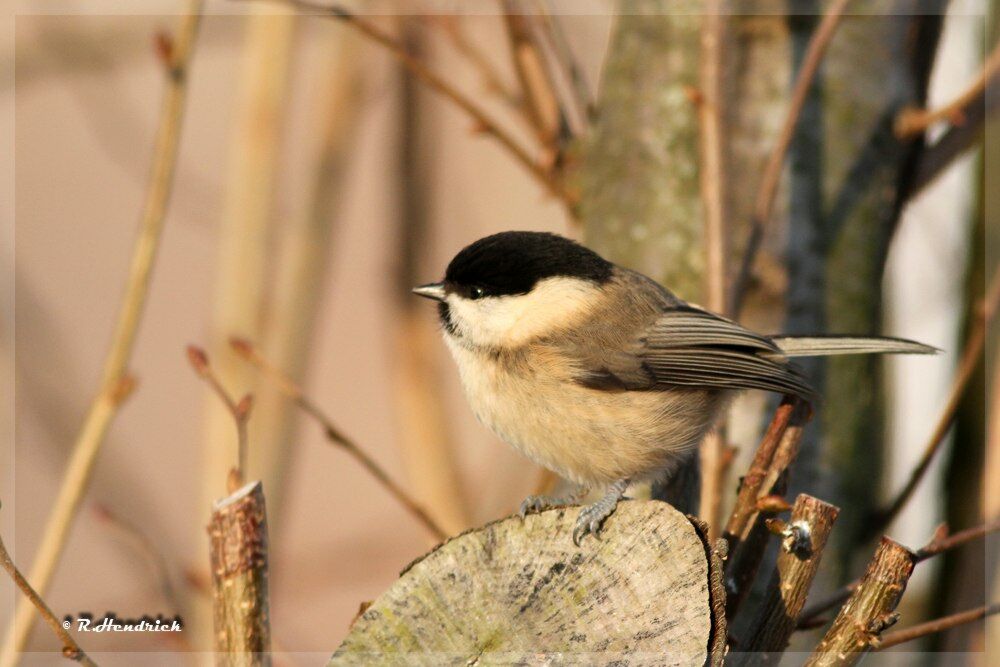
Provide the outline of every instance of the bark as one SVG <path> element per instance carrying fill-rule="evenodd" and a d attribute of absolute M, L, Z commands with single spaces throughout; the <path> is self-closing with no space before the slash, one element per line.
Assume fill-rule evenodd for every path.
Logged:
<path fill-rule="evenodd" d="M 268 542 L 266 512 L 262 484 L 258 481 L 249 484 L 215 503 L 208 528 L 212 577 L 212 594 L 215 637 L 214 644 L 218 665 L 271 665 L 268 584 Z"/>
<path fill-rule="evenodd" d="M 904 547 L 884 536 L 860 584 L 840 611 L 834 623 L 807 662 L 807 667 L 844 666 L 856 664 L 864 655 L 877 645 L 881 632 L 895 623 L 898 617 L 894 611 L 904 592 L 915 563 L 914 555 Z"/>
<path fill-rule="evenodd" d="M 630 665 L 719 664 L 725 633 L 724 618 L 712 609 L 721 609 L 718 558 L 704 540 L 704 525 L 696 524 L 663 502 L 623 502 L 606 524 L 601 538 L 575 548 L 571 536 L 577 509 L 554 509 L 522 519 L 511 517 L 455 537 L 409 566 L 398 581 L 362 614 L 330 661 L 331 665 L 376 664 L 598 664 L 625 659 Z"/>
<path fill-rule="evenodd" d="M 804 606 L 813 580 L 816 576 L 827 540 L 840 509 L 808 495 L 799 495 L 786 528 L 776 567 L 769 581 L 762 606 L 757 612 L 751 627 L 737 647 L 743 654 L 732 657 L 734 664 L 774 665 L 778 663 L 795 629 L 798 617 Z"/>

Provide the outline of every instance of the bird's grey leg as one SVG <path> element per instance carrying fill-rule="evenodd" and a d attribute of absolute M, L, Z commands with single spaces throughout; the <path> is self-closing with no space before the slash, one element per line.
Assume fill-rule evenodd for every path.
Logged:
<path fill-rule="evenodd" d="M 580 513 L 573 531 L 573 541 L 578 547 L 583 537 L 590 533 L 599 538 L 599 532 L 604 521 L 613 514 L 619 502 L 623 497 L 629 483 L 629 479 L 621 479 L 612 484 L 603 498 L 596 502 L 581 509 Z"/>
<path fill-rule="evenodd" d="M 523 519 L 527 514 L 540 512 L 552 508 L 576 504 L 586 496 L 589 490 L 587 487 L 581 487 L 575 492 L 565 496 L 559 497 L 553 497 L 541 495 L 528 495 L 521 504 L 518 511 L 518 515 Z"/>

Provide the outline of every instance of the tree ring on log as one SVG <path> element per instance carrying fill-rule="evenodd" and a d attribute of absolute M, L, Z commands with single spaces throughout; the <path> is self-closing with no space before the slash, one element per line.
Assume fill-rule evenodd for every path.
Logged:
<path fill-rule="evenodd" d="M 582 664 L 677 665 L 720 664 L 719 636 L 725 637 L 724 614 L 718 614 L 718 599 L 713 606 L 712 581 L 719 577 L 720 562 L 693 521 L 663 502 L 622 502 L 603 528 L 600 540 L 588 539 L 578 549 L 571 538 L 578 508 L 553 509 L 521 519 L 512 516 L 452 538 L 409 566 L 397 581 L 356 620 L 347 638 L 332 657 L 329 665 L 391 664 L 400 665 Z"/>

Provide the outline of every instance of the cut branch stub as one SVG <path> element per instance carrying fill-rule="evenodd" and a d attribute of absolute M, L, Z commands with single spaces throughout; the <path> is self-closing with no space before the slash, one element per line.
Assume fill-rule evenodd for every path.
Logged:
<path fill-rule="evenodd" d="M 905 589 L 915 563 L 914 554 L 906 548 L 884 536 L 860 583 L 839 613 L 835 621 L 806 664 L 810 667 L 846 666 L 855 664 L 868 652 L 877 646 L 882 631 L 894 624 L 897 618 L 894 611 Z"/>
<path fill-rule="evenodd" d="M 261 482 L 256 480 L 215 503 L 209 526 L 212 590 L 215 631 L 215 647 L 218 665 L 271 665 L 268 587 L 268 543 L 265 505 Z"/>
<path fill-rule="evenodd" d="M 357 619 L 348 637 L 332 657 L 330 665 L 379 664 L 436 665 L 497 664 L 598 664 L 626 658 L 630 665 L 720 664 L 722 644 L 713 640 L 725 636 L 724 614 L 713 613 L 709 586 L 718 562 L 691 520 L 662 502 L 623 502 L 605 525 L 600 540 L 588 539 L 578 549 L 570 539 L 578 509 L 555 509 L 521 519 L 512 517 L 472 530 L 448 541 L 407 568 L 399 580 Z"/>

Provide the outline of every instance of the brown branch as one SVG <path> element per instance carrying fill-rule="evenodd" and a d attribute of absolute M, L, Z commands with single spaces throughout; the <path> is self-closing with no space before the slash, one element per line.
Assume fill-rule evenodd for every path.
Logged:
<path fill-rule="evenodd" d="M 208 531 L 210 542 L 215 649 L 222 665 L 271 665 L 271 641 L 270 634 L 268 552 L 268 537 L 265 502 L 261 482 L 256 481 L 217 501 L 214 505 Z"/>
<path fill-rule="evenodd" d="M 1000 270 L 994 276 L 967 340 L 952 385 L 947 402 L 924 448 L 922 456 L 912 471 L 905 485 L 888 506 L 876 512 L 868 525 L 868 536 L 875 535 L 891 524 L 908 502 L 928 469 L 950 430 L 967 387 L 982 359 L 987 330 L 1000 303 Z"/>
<path fill-rule="evenodd" d="M 726 185 L 728 181 L 726 165 L 725 90 L 725 61 L 728 26 L 728 1 L 712 0 L 706 5 L 700 33 L 700 101 L 698 105 L 700 150 L 700 186 L 704 215 L 704 232 L 706 252 L 706 305 L 711 310 L 725 314 L 728 306 L 726 296 L 728 257 L 727 200 Z M 723 489 L 727 474 L 725 429 L 720 425 L 719 429 L 709 435 L 702 444 L 701 515 L 708 524 L 712 541 L 718 537 L 721 518 Z"/>
<path fill-rule="evenodd" d="M 549 161 L 556 163 L 559 151 L 558 145 L 562 112 L 548 71 L 545 67 L 529 26 L 530 15 L 526 15 L 515 0 L 501 0 L 504 21 L 514 68 L 523 92 L 523 110 L 537 138 L 550 154 Z"/>
<path fill-rule="evenodd" d="M 536 49 L 562 113 L 562 119 L 571 138 L 582 137 L 590 128 L 590 99 L 577 64 L 570 50 L 563 39 L 556 23 L 543 3 L 535 2 L 535 11 L 525 8 L 522 13 L 533 44 Z"/>
<path fill-rule="evenodd" d="M 926 545 L 914 553 L 914 560 L 916 564 L 945 552 L 957 548 L 991 533 L 1000 531 L 1000 518 L 991 522 L 957 532 L 951 535 L 937 535 Z M 820 615 L 848 599 L 860 583 L 861 579 L 855 579 L 829 595 L 805 609 L 800 616 L 797 625 L 798 629 L 806 629 L 814 626 L 819 620 Z"/>
<path fill-rule="evenodd" d="M 749 285 L 749 281 L 755 259 L 762 241 L 765 226 L 769 224 L 786 155 L 809 91 L 829 44 L 833 37 L 850 0 L 834 0 L 809 42 L 804 58 L 796 78 L 788 111 L 776 143 L 766 165 L 755 202 L 754 213 L 751 219 L 751 231 L 734 284 L 729 311 L 733 316 L 739 316 Z"/>
<path fill-rule="evenodd" d="M 449 536 L 427 513 L 420 504 L 389 476 L 387 472 L 354 442 L 340 431 L 320 408 L 307 397 L 301 388 L 286 374 L 269 363 L 249 341 L 234 338 L 229 341 L 234 351 L 259 369 L 287 396 L 303 411 L 317 421 L 321 426 L 327 439 L 349 453 L 438 540 L 444 540 Z"/>
<path fill-rule="evenodd" d="M 96 663 L 86 655 L 83 650 L 72 637 L 42 598 L 28 582 L 14 564 L 1 538 L 0 540 L 0 563 L 30 603 L 41 615 L 46 624 L 51 628 L 63 645 L 62 653 L 64 657 L 78 662 L 89 667 L 96 667 Z"/>
<path fill-rule="evenodd" d="M 912 627 L 887 634 L 874 649 L 877 652 L 910 641 L 982 619 L 1000 613 L 1000 604 L 991 604 L 993 605 L 979 607 L 929 621 Z"/>
<path fill-rule="evenodd" d="M 90 481 L 94 465 L 112 421 L 127 391 L 122 388 L 131 385 L 128 368 L 145 305 L 172 188 L 180 140 L 187 90 L 187 73 L 200 23 L 202 2 L 191 0 L 180 22 L 168 53 L 162 53 L 166 78 L 166 90 L 160 112 L 151 173 L 118 317 L 105 360 L 99 389 L 93 398 L 75 441 L 59 491 L 46 523 L 39 547 L 30 570 L 29 579 L 42 596 L 46 593 L 69 536 L 69 532 Z M 10 667 L 27 642 L 36 614 L 35 607 L 21 603 L 0 651 L 0 665 Z"/>
<path fill-rule="evenodd" d="M 808 405 L 796 398 L 786 397 L 778 408 L 772 421 L 754 456 L 749 469 L 741 483 L 734 508 L 722 536 L 728 545 L 727 582 L 729 587 L 727 599 L 727 618 L 733 618 L 750 588 L 760 563 L 767 540 L 767 531 L 763 521 L 762 501 L 777 493 L 783 493 L 787 471 L 796 458 L 803 428 L 810 416 Z"/>
<path fill-rule="evenodd" d="M 932 145 L 925 148 L 908 191 L 908 198 L 913 198 L 933 181 L 970 148 L 982 139 L 986 122 L 996 111 L 1000 103 L 1000 86 L 992 82 L 983 93 L 973 101 L 962 111 L 964 118 L 963 124 L 952 127 Z"/>
<path fill-rule="evenodd" d="M 576 202 L 543 164 L 531 156 L 525 148 L 484 111 L 450 83 L 428 68 L 421 60 L 414 58 L 400 42 L 366 19 L 338 5 L 324 5 L 306 0 L 281 0 L 287 4 L 301 10 L 318 13 L 323 16 L 345 22 L 392 53 L 404 67 L 434 91 L 453 103 L 473 119 L 478 130 L 493 137 L 554 196 L 560 199 L 571 209 Z"/>
<path fill-rule="evenodd" d="M 796 626 L 797 619 L 804 605 L 812 582 L 818 570 L 823 551 L 839 511 L 837 507 L 803 494 L 797 498 L 788 523 L 781 522 L 780 531 L 783 540 L 776 567 L 765 593 L 765 599 L 740 645 L 743 654 L 737 658 L 737 662 L 751 664 L 776 664 L 780 659 Z"/>
<path fill-rule="evenodd" d="M 238 403 L 233 399 L 222 385 L 216 374 L 212 371 L 207 355 L 202 349 L 192 345 L 187 347 L 187 357 L 192 367 L 199 376 L 205 380 L 213 391 L 222 401 L 230 413 L 237 428 L 238 440 L 238 446 L 237 465 L 231 472 L 227 481 L 227 489 L 229 493 L 233 493 L 244 484 L 248 447 L 248 422 L 253 403 L 252 395 L 247 394 Z"/>
<path fill-rule="evenodd" d="M 894 131 L 898 139 L 907 139 L 923 133 L 937 122 L 947 120 L 953 125 L 960 126 L 965 122 L 964 112 L 974 101 L 981 100 L 987 87 L 1000 71 L 1000 43 L 998 43 L 986 59 L 976 79 L 952 101 L 934 110 L 928 109 L 906 108 L 899 112 L 894 124 Z"/>
<path fill-rule="evenodd" d="M 806 663 L 807 667 L 853 665 L 878 644 L 881 633 L 897 621 L 898 616 L 894 611 L 905 589 L 915 563 L 913 552 L 884 536 L 860 583 L 847 602 L 841 609 L 835 621 Z"/>

